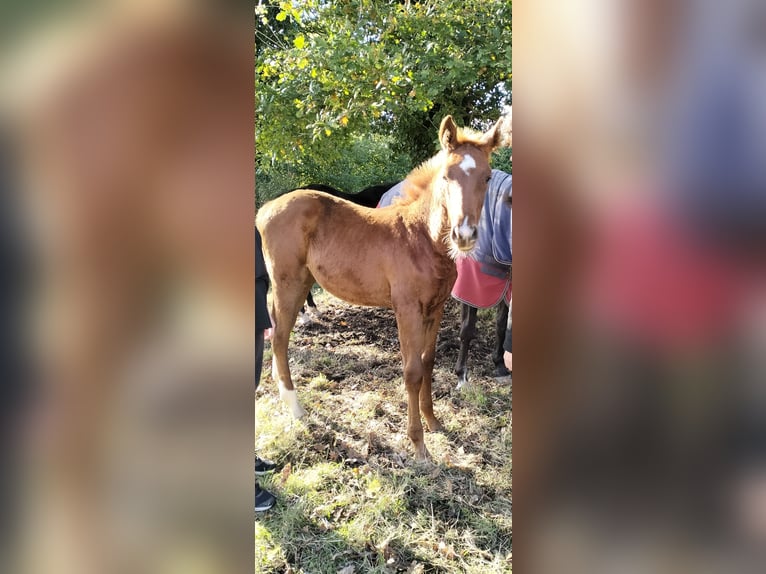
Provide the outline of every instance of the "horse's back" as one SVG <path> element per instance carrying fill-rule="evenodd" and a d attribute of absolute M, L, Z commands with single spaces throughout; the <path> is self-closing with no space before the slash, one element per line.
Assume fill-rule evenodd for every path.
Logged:
<path fill-rule="evenodd" d="M 310 190 L 295 190 L 266 203 L 257 214 L 256 225 L 263 236 L 265 249 L 272 251 L 279 245 L 284 247 L 279 251 L 299 252 L 304 261 L 310 245 L 319 246 L 324 250 L 345 251 L 344 244 L 355 245 L 375 234 L 375 226 L 369 224 L 376 218 L 372 215 L 373 210 L 356 205 L 349 201 L 322 192 Z"/>
<path fill-rule="evenodd" d="M 288 227 L 285 220 L 296 221 L 296 219 L 311 219 L 315 212 L 319 209 L 321 204 L 315 200 L 315 196 L 321 195 L 330 196 L 313 190 L 297 189 L 280 196 L 268 202 L 261 207 L 256 216 L 256 225 L 263 236 L 270 232 L 280 231 L 282 227 Z"/>
<path fill-rule="evenodd" d="M 256 217 L 256 225 L 263 235 L 263 228 L 269 228 L 284 223 L 288 220 L 294 224 L 289 227 L 295 227 L 294 223 L 299 221 L 305 223 L 310 221 L 341 216 L 358 217 L 358 211 L 368 209 L 361 207 L 346 199 L 329 194 L 325 192 L 308 189 L 297 189 L 268 202 L 260 209 Z"/>
<path fill-rule="evenodd" d="M 396 182 L 369 186 L 356 193 L 347 193 L 326 184 L 311 184 L 291 190 L 289 193 L 304 190 L 319 191 L 351 202 L 357 205 L 370 208 L 376 208 L 383 194 L 396 184 Z"/>
<path fill-rule="evenodd" d="M 369 245 L 378 246 L 385 242 L 387 231 L 389 227 L 387 217 L 374 209 L 358 205 L 346 199 L 315 191 L 301 190 L 293 193 L 283 209 L 286 217 L 292 222 L 290 226 L 306 238 L 314 250 L 333 252 L 339 255 L 358 253 Z"/>

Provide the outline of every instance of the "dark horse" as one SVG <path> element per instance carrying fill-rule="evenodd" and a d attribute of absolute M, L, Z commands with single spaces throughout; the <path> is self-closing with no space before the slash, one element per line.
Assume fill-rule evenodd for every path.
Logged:
<path fill-rule="evenodd" d="M 461 302 L 460 352 L 455 367 L 455 372 L 458 377 L 458 389 L 468 384 L 467 360 L 470 345 L 476 336 L 476 326 L 478 309 L 496 304 L 495 332 L 496 336 L 492 357 L 495 367 L 494 376 L 499 378 L 511 375 L 503 362 L 503 346 L 508 320 L 512 274 L 511 268 L 512 250 L 511 227 L 512 175 L 499 170 L 493 170 L 479 226 L 479 242 L 474 259 L 462 261 L 458 265 L 458 280 L 453 290 L 453 297 Z"/>
<path fill-rule="evenodd" d="M 450 115 L 440 124 L 439 139 L 443 150 L 410 174 L 406 180 L 404 201 L 385 209 L 369 209 L 318 191 L 300 190 L 280 197 L 266 204 L 257 214 L 256 224 L 262 235 L 266 263 L 273 281 L 272 315 L 275 319 L 272 370 L 282 396 L 297 418 L 304 414 L 293 385 L 287 354 L 289 336 L 300 308 L 315 280 L 329 292 L 353 304 L 393 308 L 397 323 L 408 408 L 408 433 L 418 459 L 428 459 L 421 419 L 421 412 L 431 432 L 442 428 L 433 411 L 431 390 L 437 338 L 444 307 L 457 276 L 455 260 L 473 253 L 478 239 L 478 225 L 491 172 L 489 164 L 492 151 L 500 145 L 502 136 L 497 124 L 484 134 L 458 128 Z"/>
<path fill-rule="evenodd" d="M 372 186 L 365 188 L 357 193 L 347 193 L 339 190 L 331 186 L 322 184 L 312 184 L 291 190 L 296 191 L 300 189 L 304 189 L 324 192 L 335 197 L 341 198 L 361 206 L 371 208 L 377 207 L 383 194 L 393 187 L 398 182 L 391 182 Z"/>
<path fill-rule="evenodd" d="M 470 345 L 475 338 L 478 308 L 497 307 L 495 324 L 496 342 L 492 357 L 495 368 L 494 377 L 505 377 L 510 375 L 503 362 L 503 346 L 508 318 L 511 286 L 511 219 L 512 175 L 499 170 L 493 170 L 479 223 L 477 248 L 471 258 L 463 258 L 457 262 L 458 278 L 451 294 L 461 303 L 460 349 L 455 368 L 459 389 L 468 384 L 467 363 Z M 393 187 L 383 195 L 379 206 L 385 207 L 393 204 L 402 196 L 403 183 Z"/>

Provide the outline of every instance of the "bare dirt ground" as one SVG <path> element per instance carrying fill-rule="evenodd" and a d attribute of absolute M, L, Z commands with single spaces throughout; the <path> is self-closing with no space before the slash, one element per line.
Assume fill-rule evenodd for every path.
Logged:
<path fill-rule="evenodd" d="M 491 351 L 494 343 L 494 309 L 479 312 L 479 336 L 473 344 L 468 364 L 472 388 L 466 392 L 455 391 L 456 378 L 452 371 L 458 353 L 459 304 L 449 301 L 439 337 L 433 389 L 435 411 L 447 430 L 442 433 L 426 433 L 425 439 L 434 461 L 431 466 L 416 465 L 406 433 L 406 406 L 395 321 L 392 311 L 351 306 L 320 293 L 317 300 L 322 315 L 313 323 L 294 330 L 289 360 L 299 397 L 308 414 L 302 421 L 293 421 L 270 376 L 270 350 L 266 353 L 262 383 L 256 398 L 256 452 L 279 463 L 283 470 L 259 482 L 279 497 L 278 508 L 255 517 L 256 572 L 330 573 L 405 572 L 511 572 L 512 522 L 511 381 L 496 381 L 492 377 Z"/>

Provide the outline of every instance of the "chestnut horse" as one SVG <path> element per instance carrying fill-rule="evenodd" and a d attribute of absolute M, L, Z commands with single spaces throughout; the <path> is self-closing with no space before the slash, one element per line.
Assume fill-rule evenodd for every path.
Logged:
<path fill-rule="evenodd" d="M 504 365 L 503 358 L 511 290 L 511 235 L 512 175 L 494 168 L 485 198 L 485 203 L 478 227 L 478 245 L 471 259 L 464 259 L 457 263 L 458 278 L 452 290 L 452 296 L 461 303 L 461 313 L 459 337 L 460 347 L 454 371 L 458 378 L 458 391 L 468 384 L 467 362 L 470 345 L 477 335 L 477 308 L 496 307 L 497 312 L 495 321 L 496 343 L 492 358 L 495 365 L 494 377 L 499 378 L 507 377 L 511 374 Z M 402 197 L 405 181 L 391 187 L 380 199 L 379 207 L 389 207 Z"/>
<path fill-rule="evenodd" d="M 295 417 L 299 418 L 305 413 L 298 401 L 290 373 L 287 354 L 289 336 L 300 308 L 315 280 L 328 292 L 353 304 L 392 308 L 395 314 L 403 363 L 403 376 L 408 397 L 408 432 L 418 460 L 428 459 L 421 420 L 421 410 L 431 432 L 442 428 L 433 411 L 431 388 L 436 342 L 444 306 L 457 276 L 455 258 L 471 254 L 477 243 L 479 219 L 490 175 L 490 155 L 502 140 L 499 122 L 484 134 L 457 127 L 451 116 L 443 118 L 439 131 L 440 152 L 410 173 L 406 180 L 406 197 L 401 203 L 386 209 L 368 209 L 321 192 L 301 190 L 282 196 L 266 204 L 257 215 L 256 224 L 262 235 L 265 259 L 273 284 L 272 315 L 276 322 L 272 341 L 274 377 L 278 382 L 281 397 L 289 404 Z"/>

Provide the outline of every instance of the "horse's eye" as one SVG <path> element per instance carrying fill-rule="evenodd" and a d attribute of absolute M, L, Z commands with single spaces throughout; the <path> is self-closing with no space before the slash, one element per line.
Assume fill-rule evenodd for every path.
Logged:
<path fill-rule="evenodd" d="M 486 178 L 486 182 L 489 183 L 491 179 L 491 176 L 489 176 Z"/>
<path fill-rule="evenodd" d="M 447 175 L 444 175 L 442 179 L 446 182 L 447 181 L 449 181 L 449 179 Z"/>

